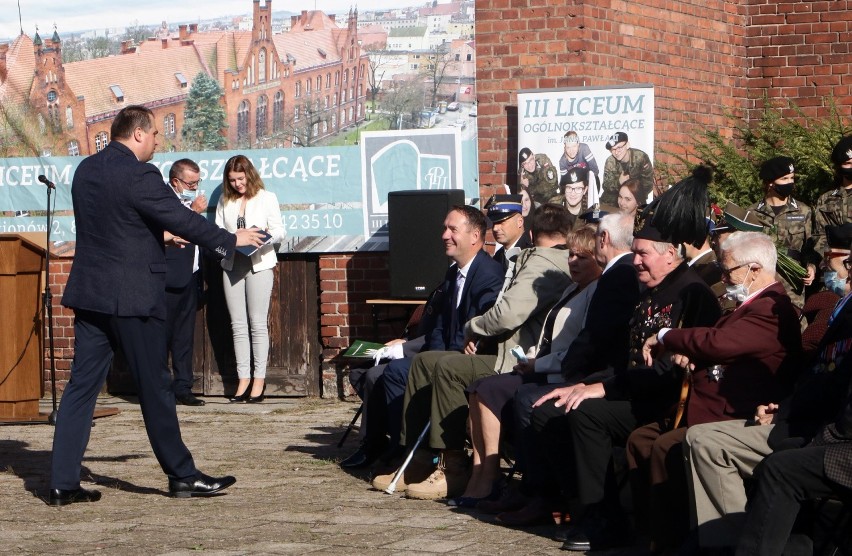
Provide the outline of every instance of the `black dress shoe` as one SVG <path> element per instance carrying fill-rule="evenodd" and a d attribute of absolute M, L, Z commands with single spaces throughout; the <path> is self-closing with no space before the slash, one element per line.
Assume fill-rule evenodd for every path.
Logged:
<path fill-rule="evenodd" d="M 74 503 L 83 502 L 94 502 L 101 499 L 101 492 L 94 490 L 88 490 L 81 488 L 68 490 L 58 489 L 51 489 L 49 495 L 48 503 L 53 506 L 62 506 Z"/>
<path fill-rule="evenodd" d="M 339 464 L 341 468 L 348 469 L 361 469 L 370 466 L 377 458 L 372 453 L 368 446 L 362 444 L 358 449 L 358 450 L 342 461 Z"/>
<path fill-rule="evenodd" d="M 262 402 L 265 398 L 265 385 L 266 387 L 265 383 L 261 392 L 260 395 L 256 396 L 249 396 L 246 400 L 247 403 L 258 403 Z"/>
<path fill-rule="evenodd" d="M 234 403 L 241 403 L 246 401 L 249 397 L 249 393 L 248 388 L 246 391 L 241 394 L 232 396 L 228 398 L 229 402 Z"/>
<path fill-rule="evenodd" d="M 194 480 L 182 480 L 169 479 L 169 491 L 171 496 L 179 498 L 198 497 L 209 496 L 219 492 L 232 485 L 236 482 L 235 476 L 227 476 L 216 478 L 198 472 Z"/>
<path fill-rule="evenodd" d="M 176 402 L 182 405 L 191 406 L 204 406 L 206 402 L 196 397 L 191 393 L 189 393 L 184 395 L 176 396 Z"/>

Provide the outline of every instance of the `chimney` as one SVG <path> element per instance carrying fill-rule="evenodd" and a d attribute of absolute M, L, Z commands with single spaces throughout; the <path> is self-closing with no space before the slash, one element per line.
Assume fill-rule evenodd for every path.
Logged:
<path fill-rule="evenodd" d="M 295 16 L 291 16 L 291 28 L 295 26 L 299 20 L 299 16 L 293 15 Z"/>
<path fill-rule="evenodd" d="M 187 26 L 186 24 L 183 24 L 179 25 L 179 39 L 182 40 L 186 40 L 188 37 Z"/>
<path fill-rule="evenodd" d="M 121 54 L 126 54 L 133 53 L 136 49 L 131 46 L 132 44 L 132 40 L 128 39 L 121 42 Z"/>
<path fill-rule="evenodd" d="M 301 20 L 303 24 L 306 24 L 308 20 L 308 11 L 306 10 L 302 10 L 301 13 Z"/>
<path fill-rule="evenodd" d="M 329 18 L 332 22 L 336 22 L 336 14 L 327 14 Z"/>
<path fill-rule="evenodd" d="M 163 49 L 167 49 L 169 40 L 168 38 L 162 38 L 161 40 L 161 44 Z"/>
<path fill-rule="evenodd" d="M 194 34 L 198 32 L 198 24 L 194 23 L 189 25 L 189 32 L 190 34 Z"/>

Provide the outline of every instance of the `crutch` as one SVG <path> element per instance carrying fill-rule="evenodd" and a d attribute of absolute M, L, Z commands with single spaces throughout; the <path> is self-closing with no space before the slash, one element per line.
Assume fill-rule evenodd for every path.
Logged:
<path fill-rule="evenodd" d="M 423 430 L 420 434 L 411 450 L 402 464 L 395 474 L 392 481 L 384 491 L 389 494 L 393 494 L 395 492 L 397 484 L 412 459 L 415 452 L 429 430 L 431 422 L 427 422 Z"/>

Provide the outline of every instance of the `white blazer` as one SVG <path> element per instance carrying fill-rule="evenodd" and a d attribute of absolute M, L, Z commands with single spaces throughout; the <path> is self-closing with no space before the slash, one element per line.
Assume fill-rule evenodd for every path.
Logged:
<path fill-rule="evenodd" d="M 272 236 L 272 243 L 263 246 L 251 256 L 252 264 L 252 269 L 256 272 L 273 268 L 277 262 L 276 248 L 273 246 L 282 242 L 286 234 L 277 197 L 274 193 L 261 189 L 255 196 L 247 200 L 245 211 L 246 228 L 256 227 L 267 230 Z M 215 223 L 233 234 L 237 229 L 237 220 L 239 215 L 240 199 L 231 200 L 226 203 L 223 195 L 219 200 L 216 211 Z M 221 261 L 222 268 L 230 271 L 233 267 L 233 258 L 236 253 L 230 257 Z"/>

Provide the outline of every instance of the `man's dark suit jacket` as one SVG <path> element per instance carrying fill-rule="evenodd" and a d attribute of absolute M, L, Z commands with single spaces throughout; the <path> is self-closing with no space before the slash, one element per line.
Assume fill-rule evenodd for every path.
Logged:
<path fill-rule="evenodd" d="M 588 310 L 584 327 L 571 345 L 562 361 L 562 377 L 569 382 L 576 382 L 588 375 L 608 368 L 612 369 L 626 367 L 628 360 L 629 329 L 628 322 L 640 298 L 640 285 L 635 268 L 632 262 L 633 257 L 630 252 L 620 257 L 599 279 L 597 288 L 592 297 Z"/>
<path fill-rule="evenodd" d="M 455 308 L 456 290 L 456 281 L 458 269 L 456 264 L 451 265 L 446 274 L 444 280 L 424 312 L 424 320 L 431 329 L 424 332 L 427 338 L 422 351 L 461 351 L 464 346 L 464 325 L 469 319 L 482 314 L 494 305 L 503 283 L 504 273 L 502 265 L 495 261 L 481 249 L 475 257 L 467 274 L 459 307 Z"/>
<path fill-rule="evenodd" d="M 193 276 L 193 269 L 196 247 L 191 244 L 182 248 L 175 246 L 167 246 L 165 249 L 165 257 L 167 266 L 166 277 L 166 287 L 174 289 L 182 288 L 188 285 Z"/>
<path fill-rule="evenodd" d="M 62 301 L 63 306 L 117 316 L 166 318 L 165 280 L 166 268 L 163 240 L 164 229 L 215 252 L 222 257 L 229 257 L 235 247 L 235 236 L 209 222 L 203 217 L 185 208 L 169 188 L 164 187 L 161 173 L 154 165 L 139 162 L 131 150 L 117 141 L 112 141 L 100 152 L 83 160 L 75 173 L 72 192 L 77 229 L 77 249 Z"/>
<path fill-rule="evenodd" d="M 513 247 L 521 250 L 529 248 L 534 246 L 529 234 L 526 230 L 521 236 Z M 503 266 L 504 272 L 508 269 L 509 261 L 506 256 L 506 248 L 501 248 L 494 254 L 493 259 Z"/>

